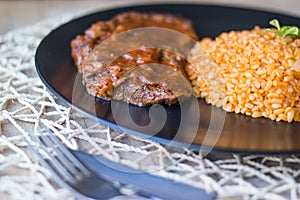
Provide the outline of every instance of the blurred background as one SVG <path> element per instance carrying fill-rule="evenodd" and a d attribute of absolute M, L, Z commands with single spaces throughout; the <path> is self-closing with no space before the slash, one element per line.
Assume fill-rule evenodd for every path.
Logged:
<path fill-rule="evenodd" d="M 124 5 L 140 4 L 148 2 L 194 2 L 214 4 L 220 4 L 233 6 L 237 6 L 275 11 L 283 13 L 288 13 L 295 16 L 300 16 L 300 0 L 225 0 L 180 0 L 182 1 L 174 0 L 65 0 L 61 1 L 53 0 L 37 0 L 33 1 L 25 0 L 0 0 L 0 34 L 3 34 L 12 29 L 31 24 L 46 18 L 50 18 L 62 15 L 66 13 L 88 10 L 99 10 L 112 7 Z"/>

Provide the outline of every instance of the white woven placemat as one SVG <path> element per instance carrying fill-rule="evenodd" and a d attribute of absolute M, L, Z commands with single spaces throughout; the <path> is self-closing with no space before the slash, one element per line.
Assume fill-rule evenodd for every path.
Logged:
<path fill-rule="evenodd" d="M 210 155 L 203 157 L 197 153 L 185 149 L 167 148 L 160 144 L 123 133 L 117 133 L 104 126 L 85 118 L 61 102 L 47 90 L 38 77 L 35 71 L 34 56 L 37 46 L 43 37 L 60 24 L 71 19 L 70 14 L 62 17 L 42 21 L 31 26 L 14 30 L 0 37 L 0 139 L 0 199 L 74 199 L 73 195 L 65 189 L 60 187 L 53 179 L 51 173 L 40 165 L 28 149 L 23 137 L 32 132 L 37 131 L 41 125 L 52 127 L 68 146 L 110 159 L 133 167 L 148 170 L 152 173 L 201 188 L 209 192 L 217 192 L 218 198 L 239 199 L 300 199 L 300 193 L 300 158 L 296 156 L 283 157 L 277 156 L 251 156 L 223 155 Z"/>

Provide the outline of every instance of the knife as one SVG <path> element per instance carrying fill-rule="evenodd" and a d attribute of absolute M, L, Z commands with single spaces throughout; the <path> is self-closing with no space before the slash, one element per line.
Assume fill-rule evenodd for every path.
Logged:
<path fill-rule="evenodd" d="M 182 200 L 187 199 L 191 200 L 198 199 L 209 200 L 213 200 L 216 198 L 216 194 L 212 193 L 207 193 L 202 189 L 191 186 L 181 183 L 165 178 L 154 175 L 147 172 L 129 167 L 119 163 L 113 162 L 109 160 L 91 155 L 80 151 L 69 149 L 74 156 L 84 165 L 92 171 L 94 172 L 94 174 L 112 182 L 119 182 L 120 184 L 129 185 L 136 191 L 143 196 L 150 197 L 154 197 L 162 199 Z"/>

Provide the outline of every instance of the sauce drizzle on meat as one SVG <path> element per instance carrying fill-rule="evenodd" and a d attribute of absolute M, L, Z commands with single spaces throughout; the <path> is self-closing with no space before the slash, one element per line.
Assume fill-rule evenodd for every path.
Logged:
<path fill-rule="evenodd" d="M 183 79 L 187 81 L 184 69 L 187 62 L 184 58 L 187 50 L 190 46 L 187 42 L 178 38 L 152 34 L 148 32 L 128 32 L 129 37 L 133 37 L 132 41 L 125 44 L 124 40 L 114 37 L 121 33 L 127 34 L 125 31 L 143 27 L 155 27 L 174 30 L 182 33 L 197 41 L 197 37 L 189 20 L 169 14 L 126 12 L 116 16 L 110 20 L 97 22 L 85 31 L 85 35 L 80 35 L 71 41 L 72 55 L 79 72 L 82 73 L 83 83 L 90 94 L 107 100 L 122 100 L 136 105 L 143 106 L 159 103 L 175 104 L 178 103 L 178 98 L 190 98 L 192 90 L 182 82 Z M 146 40 L 154 40 L 154 45 L 167 44 L 171 44 L 170 46 L 166 45 L 161 48 L 154 48 L 144 45 L 150 43 Z M 124 48 L 131 50 L 121 55 L 119 53 L 124 51 Z M 111 63 L 110 61 L 115 55 L 120 55 Z M 103 42 L 110 39 L 113 43 Z M 179 47 L 174 50 L 174 46 Z"/>

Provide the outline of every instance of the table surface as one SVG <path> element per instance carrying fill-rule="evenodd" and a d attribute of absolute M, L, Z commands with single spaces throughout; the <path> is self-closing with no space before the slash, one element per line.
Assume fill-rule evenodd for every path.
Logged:
<path fill-rule="evenodd" d="M 88 0 L 84 1 L 78 0 L 70 1 L 72 0 L 56 1 L 49 0 L 35 1 L 28 1 L 24 0 L 14 1 L 7 0 L 5 1 L 0 1 L 0 35 L 14 28 L 34 23 L 45 18 L 49 18 L 69 12 L 87 9 L 111 7 L 112 6 L 134 4 L 138 1 L 128 0 L 99 0 L 101 1 Z M 215 4 L 220 4 L 256 8 L 280 12 L 290 14 L 296 16 L 300 16 L 299 8 L 300 8 L 300 0 L 250 0 L 252 1 L 244 0 L 188 0 L 180 2 L 195 2 Z M 181 1 L 175 0 L 164 0 L 164 2 L 179 2 Z M 149 1 L 148 2 L 163 2 L 160 0 L 155 0 Z M 148 1 L 144 0 L 139 0 L 138 3 L 143 3 Z"/>
<path fill-rule="evenodd" d="M 186 173 L 186 176 L 177 176 L 173 173 L 158 174 L 167 177 L 171 176 L 175 179 L 189 180 L 194 179 L 194 183 L 199 179 L 199 186 L 203 186 L 208 192 L 212 187 L 225 197 L 231 187 L 248 195 L 259 199 L 265 195 L 271 195 L 267 197 L 280 199 L 277 193 L 289 196 L 292 199 L 298 199 L 300 192 L 300 185 L 294 177 L 299 176 L 300 158 L 296 157 L 285 158 L 273 157 L 260 157 L 250 156 L 241 158 L 235 157 L 222 160 L 216 160 L 223 155 L 219 155 L 209 160 L 204 160 L 199 156 L 185 152 L 167 153 L 167 150 L 157 144 L 137 140 L 138 144 L 145 145 L 143 150 L 131 144 L 127 146 L 125 144 L 117 143 L 107 145 L 103 145 L 103 149 L 99 149 L 103 155 L 110 154 L 114 156 L 118 156 L 128 152 L 137 154 L 150 153 L 145 151 L 147 150 L 154 154 L 160 153 L 164 159 L 170 160 L 175 162 L 182 173 Z M 84 1 L 78 0 L 52 1 L 48 0 L 36 1 L 0 1 L 0 35 L 3 35 L 11 30 L 22 27 L 34 24 L 45 19 L 49 19 L 69 13 L 91 10 L 103 9 L 116 6 L 136 4 L 137 1 L 129 0 L 99 0 L 101 1 L 89 0 Z M 10 127 L 15 126 L 18 131 L 24 131 L 16 125 L 21 117 L 26 122 L 26 118 L 24 112 L 19 115 L 11 116 L 5 110 L 0 110 L 0 136 L 0 157 L 0 176 L 6 176 L 2 179 L 0 178 L 0 199 L 8 199 L 1 192 L 6 191 L 14 193 L 14 189 L 25 198 L 30 196 L 21 193 L 26 190 L 26 179 L 24 175 L 32 177 L 41 173 L 35 173 L 35 170 L 47 175 L 47 173 L 43 171 L 37 165 L 33 165 L 39 168 L 31 168 L 30 174 L 25 165 L 16 165 L 12 162 L 17 162 L 17 159 L 21 160 L 24 155 L 18 148 L 22 148 L 24 144 L 17 137 L 10 140 L 6 133 L 8 129 L 1 127 L 5 120 L 16 124 L 8 124 Z M 300 0 L 189 0 L 185 1 L 165 0 L 163 2 L 193 2 L 236 6 L 274 11 L 300 17 Z M 9 46 L 7 52 L 2 47 L 2 52 L 8 53 L 0 58 L 0 68 L 7 73 L 10 73 L 2 69 L 9 67 L 17 71 L 18 61 L 14 56 L 7 55 L 16 51 L 22 53 L 21 56 L 28 56 L 20 48 L 16 49 L 14 45 L 20 40 L 14 41 L 16 35 L 12 34 L 3 41 L 0 40 L 0 46 Z M 53 192 L 57 192 L 55 187 L 50 186 L 46 180 L 40 178 L 41 183 L 33 179 L 31 185 L 38 187 L 32 190 L 32 196 L 37 191 L 47 195 Z M 247 182 L 251 178 L 261 180 L 260 185 L 264 191 L 256 189 L 256 185 L 252 185 Z M 55 104 L 57 111 L 62 119 L 69 110 Z M 20 62 L 29 62 L 18 69 L 25 70 L 32 65 L 31 61 L 22 58 Z M 139 4 L 150 2 L 162 2 L 159 0 L 138 0 Z M 5 86 L 14 83 L 9 80 L 5 83 L 0 81 L 0 89 Z M 9 148 L 13 151 L 12 156 L 5 156 Z M 110 145 L 115 148 L 114 151 L 104 151 Z M 23 90 L 21 87 L 20 91 L 5 91 L 12 95 Z M 229 180 L 236 181 L 237 185 L 226 185 L 226 183 L 232 184 Z M 27 110 L 34 109 L 31 105 L 25 104 Z M 20 79 L 16 84 L 27 84 Z M 59 195 L 63 197 L 65 192 L 60 190 Z M 2 63 L 8 63 L 10 57 L 12 59 L 9 66 Z M 17 167 L 10 169 L 6 169 L 7 165 Z M 22 199 L 22 196 L 15 195 L 16 199 Z M 54 115 L 55 113 L 50 110 L 47 114 Z M 19 169 L 23 167 L 25 170 L 13 171 L 17 168 Z M 13 177 L 24 177 L 19 181 Z M 0 90 L 0 99 L 4 97 Z M 192 166 L 196 166 L 199 168 L 191 168 L 188 164 Z M 12 99 L 11 102 L 15 103 L 17 99 Z M 0 103 L 1 108 L 7 106 Z M 1 144 L 5 144 L 7 148 L 6 150 Z M 39 30 L 32 30 L 40 34 Z M 40 116 L 38 112 L 35 112 L 36 116 Z M 103 138 L 100 142 L 107 142 Z M 216 179 L 210 177 L 211 173 Z M 17 135 L 17 130 L 12 132 Z M 107 134 L 110 138 L 113 134 Z M 9 163 L 9 158 L 13 159 Z M 204 174 L 196 174 L 194 174 L 200 172 Z M 47 188 L 47 192 L 42 192 Z M 45 122 L 49 123 L 46 118 Z M 9 38 L 13 38 L 11 42 Z M 7 98 L 6 102 L 10 102 Z M 241 177 L 245 174 L 245 178 Z M 27 115 L 31 117 L 34 115 Z M 290 163 L 294 165 L 287 165 Z"/>

